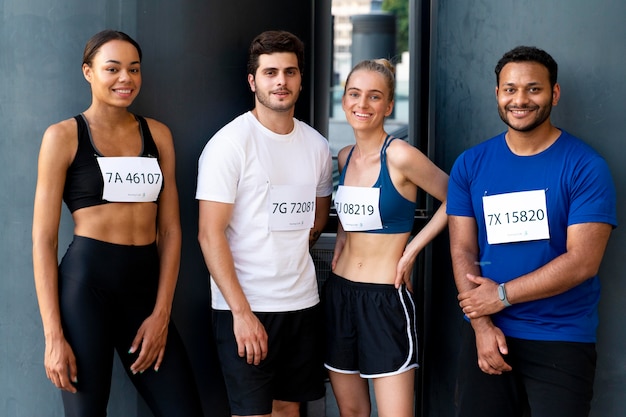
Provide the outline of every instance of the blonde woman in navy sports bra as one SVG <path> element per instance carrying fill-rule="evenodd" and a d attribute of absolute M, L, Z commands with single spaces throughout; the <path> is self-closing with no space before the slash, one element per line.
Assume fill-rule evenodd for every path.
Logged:
<path fill-rule="evenodd" d="M 178 333 L 170 322 L 170 312 L 179 269 L 181 239 L 173 141 L 169 129 L 160 122 L 134 115 L 127 110 L 141 88 L 141 49 L 133 39 L 121 32 L 106 30 L 95 35 L 87 42 L 81 71 L 91 88 L 92 100 L 90 107 L 79 115 L 50 126 L 44 134 L 40 150 L 32 232 L 34 274 L 45 339 L 44 363 L 47 377 L 61 390 L 66 416 L 100 417 L 106 415 L 114 353 L 117 349 L 123 366 L 155 416 L 202 416 L 202 411 L 191 368 Z M 58 238 L 62 201 L 66 203 L 74 222 L 74 238 L 61 263 L 57 264 Z"/>
<path fill-rule="evenodd" d="M 413 416 L 415 370 L 417 366 L 417 340 L 414 305 L 411 290 L 410 277 L 417 254 L 447 225 L 445 206 L 448 176 L 417 149 L 402 140 L 391 137 L 384 129 L 384 119 L 391 114 L 394 103 L 394 81 L 393 66 L 386 60 L 367 60 L 356 65 L 347 79 L 342 103 L 347 120 L 354 130 L 356 143 L 339 150 L 338 161 L 341 176 L 334 204 L 340 220 L 332 266 L 333 272 L 324 287 L 327 337 L 326 367 L 329 371 L 331 383 L 342 416 L 370 416 L 371 408 L 367 380 L 372 378 L 379 416 L 400 417 Z M 414 219 L 418 187 L 443 203 L 430 220 L 409 243 Z"/>

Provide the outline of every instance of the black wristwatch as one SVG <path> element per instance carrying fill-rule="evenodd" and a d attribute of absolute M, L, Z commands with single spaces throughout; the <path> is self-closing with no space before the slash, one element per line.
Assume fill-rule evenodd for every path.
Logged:
<path fill-rule="evenodd" d="M 502 283 L 498 285 L 498 295 L 500 300 L 504 305 L 505 307 L 509 307 L 512 305 L 508 300 L 506 291 L 505 287 L 505 283 Z"/>

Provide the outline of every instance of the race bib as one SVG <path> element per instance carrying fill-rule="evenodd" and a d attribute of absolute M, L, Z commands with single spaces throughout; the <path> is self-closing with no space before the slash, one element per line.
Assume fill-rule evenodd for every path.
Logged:
<path fill-rule="evenodd" d="M 509 243 L 526 241 L 550 239 L 546 202 L 545 190 L 528 191 L 509 193 L 483 197 L 483 207 L 488 243 L 493 244 Z"/>
<path fill-rule="evenodd" d="M 382 223 L 379 208 L 380 188 L 345 186 L 339 186 L 335 198 L 335 208 L 341 222 L 342 227 L 346 231 L 365 231 L 382 229 Z"/>
<path fill-rule="evenodd" d="M 140 157 L 98 157 L 97 159 L 104 183 L 104 189 L 102 198 L 110 202 L 153 202 L 157 200 L 163 183 L 162 172 L 156 158 Z"/>
<path fill-rule="evenodd" d="M 302 185 L 298 186 L 286 185 L 272 185 L 270 188 L 269 228 L 273 231 L 283 231 L 309 229 L 313 227 L 315 218 L 315 187 L 312 185 Z"/>

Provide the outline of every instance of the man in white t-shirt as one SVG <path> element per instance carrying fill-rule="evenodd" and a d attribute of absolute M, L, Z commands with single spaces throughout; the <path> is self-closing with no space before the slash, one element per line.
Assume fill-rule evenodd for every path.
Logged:
<path fill-rule="evenodd" d="M 199 201 L 199 242 L 211 276 L 211 282 L 214 332 L 228 393 L 232 415 L 261 416 L 299 416 L 299 403 L 317 399 L 324 395 L 321 334 L 322 327 L 316 276 L 309 249 L 320 234 L 328 218 L 332 189 L 331 156 L 327 140 L 311 127 L 294 118 L 294 107 L 301 89 L 304 52 L 303 43 L 290 32 L 268 31 L 257 36 L 249 48 L 248 81 L 255 98 L 254 109 L 237 117 L 215 134 L 207 144 L 200 157 L 196 197 Z"/>

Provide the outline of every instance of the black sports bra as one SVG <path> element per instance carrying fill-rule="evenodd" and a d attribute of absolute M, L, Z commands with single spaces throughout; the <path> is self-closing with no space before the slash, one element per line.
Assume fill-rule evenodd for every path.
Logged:
<path fill-rule="evenodd" d="M 104 181 L 96 158 L 103 157 L 94 146 L 86 119 L 81 114 L 74 117 L 77 123 L 78 137 L 78 148 L 74 159 L 67 172 L 63 196 L 64 201 L 71 213 L 79 209 L 109 203 L 103 199 Z M 158 149 L 151 135 L 147 122 L 143 117 L 135 115 L 135 119 L 139 122 L 142 141 L 142 151 L 139 156 L 159 159 Z"/>
<path fill-rule="evenodd" d="M 379 209 L 383 228 L 364 231 L 368 233 L 391 234 L 410 232 L 412 230 L 417 202 L 408 200 L 400 194 L 392 182 L 387 165 L 386 152 L 389 145 L 396 138 L 387 135 L 380 152 L 380 171 L 378 179 L 372 188 L 380 188 L 380 192 Z M 353 146 L 349 153 L 343 169 L 340 175 L 339 186 L 344 186 L 345 175 L 354 149 Z M 340 219 L 342 215 L 338 212 Z"/>

